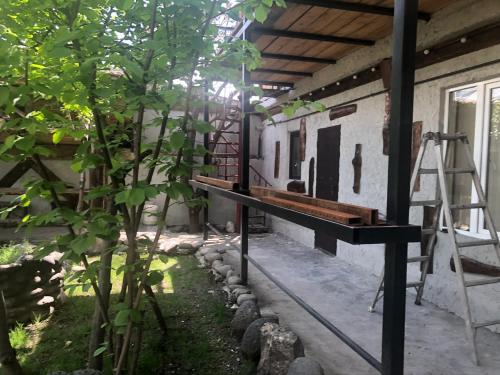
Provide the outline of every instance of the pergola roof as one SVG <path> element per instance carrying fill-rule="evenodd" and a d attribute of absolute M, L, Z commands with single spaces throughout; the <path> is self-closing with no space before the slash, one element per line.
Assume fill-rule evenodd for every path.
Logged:
<path fill-rule="evenodd" d="M 339 59 L 363 47 L 372 45 L 392 33 L 394 0 L 346 0 L 342 1 L 330 0 L 287 0 L 288 8 L 273 8 L 266 22 L 262 25 L 255 23 L 248 28 L 249 39 L 255 42 L 263 57 L 263 66 L 251 73 L 251 80 L 257 83 L 275 83 L 282 86 L 287 86 L 307 77 Z M 433 13 L 451 4 L 454 0 L 419 0 L 420 22 L 430 19 Z"/>

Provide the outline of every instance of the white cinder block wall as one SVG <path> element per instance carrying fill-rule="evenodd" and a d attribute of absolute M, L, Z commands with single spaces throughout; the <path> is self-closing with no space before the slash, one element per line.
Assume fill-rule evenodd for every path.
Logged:
<path fill-rule="evenodd" d="M 308 187 L 309 160 L 314 157 L 317 163 L 316 146 L 318 129 L 341 124 L 339 201 L 367 206 L 379 209 L 385 215 L 388 157 L 382 154 L 382 130 L 384 119 L 385 94 L 376 94 L 384 89 L 379 81 L 321 100 L 328 107 L 373 94 L 373 96 L 357 101 L 357 112 L 330 122 L 328 111 L 307 116 L 306 159 L 302 162 L 301 175 Z M 416 76 L 414 121 L 423 121 L 423 132 L 442 130 L 443 125 L 445 89 L 500 76 L 500 63 L 422 84 L 417 83 L 422 80 L 494 60 L 500 58 L 500 45 L 437 64 L 417 71 Z M 452 37 L 462 35 L 467 30 L 476 28 L 500 18 L 500 1 L 494 0 L 477 1 L 459 1 L 435 15 L 429 23 L 419 23 L 418 50 Z M 299 129 L 300 119 L 288 119 L 281 114 L 276 117 L 277 125 L 267 125 L 263 133 L 264 160 L 262 164 L 262 174 L 276 187 L 285 189 L 288 182 L 289 148 L 289 133 Z M 300 95 L 371 66 L 376 66 L 381 59 L 391 55 L 391 39 L 386 38 L 372 47 L 362 49 L 342 59 L 336 64 L 315 73 L 314 77 L 298 82 L 294 95 Z M 435 258 L 434 274 L 429 276 L 423 298 L 462 316 L 462 306 L 457 289 L 455 274 L 450 271 L 449 262 L 451 251 L 447 235 L 440 233 Z M 338 241 L 337 255 L 341 258 L 364 267 L 371 273 L 379 274 L 383 266 L 383 245 L 356 246 Z M 500 309 L 500 284 L 473 288 L 471 295 L 479 320 L 497 319 Z M 274 231 L 287 235 L 309 246 L 314 247 L 314 232 L 310 230 L 274 217 L 272 221 Z M 356 142 L 362 144 L 361 194 L 352 193 L 353 174 L 352 162 Z M 416 197 L 431 197 L 436 188 L 432 176 L 422 176 L 421 191 Z M 276 140 L 281 143 L 279 178 L 274 178 L 274 153 Z M 422 220 L 422 208 L 412 208 L 410 222 L 420 225 Z M 409 267 L 409 279 L 416 279 L 419 275 L 417 263 Z M 469 253 L 478 259 L 495 263 L 495 259 L 483 257 L 472 248 Z M 410 255 L 420 253 L 420 246 L 413 243 L 410 247 Z M 304 110 L 295 116 L 308 113 Z M 426 165 L 433 160 L 425 160 Z"/>

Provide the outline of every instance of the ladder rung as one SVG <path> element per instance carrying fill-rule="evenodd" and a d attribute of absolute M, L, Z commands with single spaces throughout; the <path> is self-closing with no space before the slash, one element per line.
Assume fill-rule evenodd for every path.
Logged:
<path fill-rule="evenodd" d="M 441 204 L 442 201 L 440 200 L 423 200 L 419 201 L 412 201 L 410 202 L 410 206 L 428 206 Z"/>
<path fill-rule="evenodd" d="M 496 325 L 500 324 L 500 320 L 493 320 L 495 321 L 490 321 L 479 323 L 475 323 L 473 324 L 473 328 L 477 328 L 489 326 Z"/>
<path fill-rule="evenodd" d="M 465 286 L 468 287 L 485 285 L 490 284 L 499 283 L 500 281 L 500 277 L 494 277 L 492 278 L 482 279 L 465 281 Z"/>
<path fill-rule="evenodd" d="M 427 261 L 429 258 L 429 256 L 415 256 L 417 257 L 412 257 L 408 258 L 407 262 L 410 263 L 420 262 Z"/>
<path fill-rule="evenodd" d="M 462 242 L 457 242 L 457 246 L 461 248 L 464 247 L 484 246 L 489 245 L 495 245 L 497 244 L 497 240 L 493 239 L 489 239 L 487 240 L 468 241 Z"/>
<path fill-rule="evenodd" d="M 418 287 L 423 285 L 423 282 L 421 281 L 418 281 L 414 282 L 408 282 L 406 286 L 407 288 Z"/>
<path fill-rule="evenodd" d="M 451 174 L 470 173 L 474 173 L 474 169 L 472 168 L 448 168 L 444 170 L 445 174 Z M 436 174 L 438 173 L 438 169 L 434 168 L 420 168 L 419 170 L 419 174 Z"/>
<path fill-rule="evenodd" d="M 463 133 L 451 134 L 440 133 L 439 135 L 439 139 L 444 140 L 455 140 L 466 139 L 467 137 L 467 135 Z"/>
<path fill-rule="evenodd" d="M 486 203 L 484 202 L 478 202 L 480 203 L 464 204 L 454 204 L 450 205 L 450 209 L 469 209 L 484 208 L 486 207 Z"/>
<path fill-rule="evenodd" d="M 421 229 L 422 236 L 423 235 L 431 235 L 437 232 L 436 231 L 434 228 L 424 228 L 426 229 Z"/>

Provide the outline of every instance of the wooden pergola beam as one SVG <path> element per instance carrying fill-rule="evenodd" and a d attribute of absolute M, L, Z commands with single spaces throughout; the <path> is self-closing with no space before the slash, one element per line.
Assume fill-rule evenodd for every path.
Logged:
<path fill-rule="evenodd" d="M 252 71 L 252 72 L 256 73 L 275 74 L 304 77 L 312 77 L 314 73 L 299 71 L 295 71 L 283 70 L 275 69 L 259 68 Z"/>
<path fill-rule="evenodd" d="M 318 41 L 338 43 L 345 44 L 367 46 L 371 46 L 375 44 L 373 40 L 354 38 L 340 36 L 319 34 L 311 33 L 299 32 L 287 30 L 276 29 L 264 27 L 254 27 L 250 29 L 252 34 L 291 38 L 295 39 L 312 40 Z"/>
<path fill-rule="evenodd" d="M 362 3 L 356 3 L 344 1 L 330 0 L 287 0 L 287 2 L 292 3 L 326 8 L 333 9 L 356 12 L 374 14 L 388 16 L 394 16 L 394 8 L 375 5 L 366 4 Z M 422 20 L 429 21 L 431 18 L 431 14 L 424 12 L 418 12 L 418 18 Z"/>
<path fill-rule="evenodd" d="M 317 57 L 300 56 L 294 55 L 278 54 L 262 52 L 261 57 L 265 59 L 287 60 L 291 61 L 308 62 L 324 64 L 336 64 L 336 59 L 316 58 Z"/>
<path fill-rule="evenodd" d="M 265 85 L 280 87 L 294 88 L 294 83 L 292 82 L 288 82 L 276 81 L 264 80 L 252 79 L 248 82 L 251 83 Z"/>

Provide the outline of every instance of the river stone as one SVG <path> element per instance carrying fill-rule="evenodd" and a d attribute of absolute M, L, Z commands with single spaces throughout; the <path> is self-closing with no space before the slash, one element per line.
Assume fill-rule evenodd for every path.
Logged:
<path fill-rule="evenodd" d="M 234 290 L 235 290 L 239 288 L 247 288 L 243 285 L 239 284 L 229 284 L 228 286 L 229 290 L 233 291 Z"/>
<path fill-rule="evenodd" d="M 215 270 L 216 271 L 223 276 L 226 277 L 228 271 L 229 271 L 232 269 L 230 265 L 219 265 L 217 266 L 213 266 L 213 267 Z"/>
<path fill-rule="evenodd" d="M 204 241 L 202 240 L 193 240 L 191 241 L 184 241 L 178 244 L 177 247 L 179 249 L 186 249 L 195 251 L 197 250 L 203 245 Z"/>
<path fill-rule="evenodd" d="M 260 357 L 261 349 L 261 344 L 260 340 L 261 334 L 260 328 L 266 323 L 273 323 L 278 324 L 278 317 L 270 317 L 260 318 L 251 323 L 246 330 L 242 339 L 241 346 L 241 351 L 245 358 L 258 362 Z"/>
<path fill-rule="evenodd" d="M 241 305 L 244 302 L 248 300 L 256 300 L 256 296 L 252 294 L 242 294 L 238 296 L 236 301 L 237 305 Z"/>
<path fill-rule="evenodd" d="M 212 267 L 215 268 L 215 267 L 224 265 L 225 264 L 221 261 L 223 260 L 216 260 L 212 262 Z"/>
<path fill-rule="evenodd" d="M 227 284 L 230 285 L 234 285 L 241 284 L 242 281 L 240 277 L 236 276 L 232 276 L 228 275 L 230 274 L 228 271 L 227 278 Z"/>
<path fill-rule="evenodd" d="M 249 325 L 255 320 L 261 318 L 260 314 L 259 309 L 255 301 L 250 300 L 241 304 L 238 308 L 231 322 L 231 329 L 233 334 L 239 339 L 241 339 Z"/>
<path fill-rule="evenodd" d="M 314 360 L 310 358 L 304 357 L 299 357 L 294 360 L 290 365 L 288 369 L 287 375 L 324 375 L 323 370 L 319 363 Z"/>
<path fill-rule="evenodd" d="M 304 357 L 304 347 L 299 337 L 293 332 L 273 323 L 265 323 L 261 328 L 261 357 L 257 369 L 257 375 L 287 375 L 288 368 L 293 361 L 298 357 Z"/>
<path fill-rule="evenodd" d="M 244 294 L 250 294 L 251 292 L 248 288 L 244 287 L 240 288 L 238 288 L 233 290 L 232 293 L 236 299 L 241 295 Z"/>
<path fill-rule="evenodd" d="M 221 260 L 223 259 L 221 254 L 217 253 L 209 253 L 204 256 L 206 262 L 211 265 L 215 260 Z"/>

